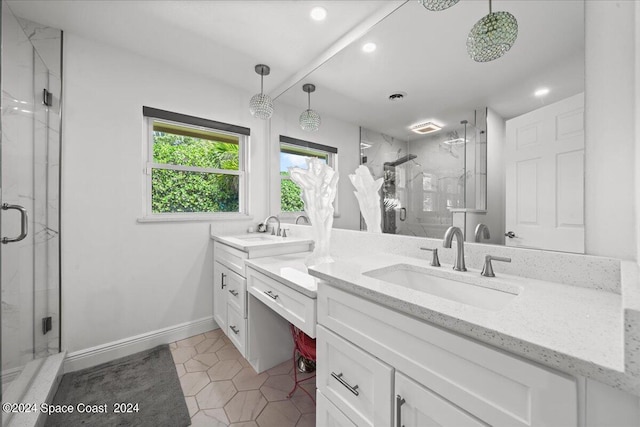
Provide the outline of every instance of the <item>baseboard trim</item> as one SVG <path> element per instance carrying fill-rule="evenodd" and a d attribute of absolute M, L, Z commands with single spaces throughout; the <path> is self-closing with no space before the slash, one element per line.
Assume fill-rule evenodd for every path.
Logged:
<path fill-rule="evenodd" d="M 183 339 L 218 328 L 218 324 L 214 321 L 213 316 L 207 317 L 138 335 L 109 343 L 70 353 L 67 356 L 64 363 L 64 372 L 66 373 L 90 367 L 152 348 L 158 345 L 165 344 Z"/>

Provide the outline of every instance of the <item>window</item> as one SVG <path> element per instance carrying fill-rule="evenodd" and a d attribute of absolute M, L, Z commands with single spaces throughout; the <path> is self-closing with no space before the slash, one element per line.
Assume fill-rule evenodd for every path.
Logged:
<path fill-rule="evenodd" d="M 291 180 L 288 169 L 290 167 L 299 167 L 305 169 L 307 168 L 306 159 L 310 157 L 318 158 L 322 160 L 330 166 L 337 170 L 337 149 L 332 147 L 292 138 L 280 135 L 280 198 L 281 212 L 300 212 L 304 210 L 304 204 L 300 196 L 301 189 Z"/>
<path fill-rule="evenodd" d="M 223 216 L 227 217 L 236 214 L 246 214 L 246 182 L 245 161 L 247 141 L 250 131 L 246 128 L 146 107 L 142 109 L 147 121 L 148 137 L 146 145 L 147 159 L 145 171 L 146 190 L 145 209 L 146 217 L 157 219 L 165 218 L 176 219 Z"/>

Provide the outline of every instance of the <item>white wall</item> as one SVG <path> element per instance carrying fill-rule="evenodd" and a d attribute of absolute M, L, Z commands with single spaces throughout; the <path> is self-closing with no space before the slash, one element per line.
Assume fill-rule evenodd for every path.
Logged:
<path fill-rule="evenodd" d="M 270 184 L 271 201 L 270 206 L 271 214 L 278 214 L 279 208 L 280 187 L 279 168 L 279 137 L 282 135 L 338 148 L 338 169 L 339 177 L 337 198 L 339 217 L 334 218 L 334 228 L 355 229 L 360 229 L 360 212 L 356 197 L 353 193 L 354 188 L 349 179 L 348 175 L 354 173 L 359 164 L 359 127 L 335 118 L 322 111 L 318 111 L 321 116 L 322 123 L 318 131 L 312 133 L 302 130 L 299 125 L 299 115 L 303 111 L 281 102 L 276 102 L 274 114 L 271 120 L 271 148 L 270 163 L 272 170 Z M 305 94 L 300 89 L 301 97 Z"/>
<path fill-rule="evenodd" d="M 194 320 L 212 315 L 212 245 L 209 238 L 209 222 L 138 223 L 142 207 L 143 105 L 239 125 L 251 128 L 250 155 L 250 192 L 255 220 L 214 222 L 213 227 L 223 234 L 243 231 L 265 216 L 267 203 L 264 185 L 268 177 L 265 123 L 250 116 L 248 106 L 251 93 L 231 88 L 185 70 L 65 33 L 64 52 L 62 216 L 63 349 L 71 352 Z"/>
<path fill-rule="evenodd" d="M 634 47 L 634 28 L 637 29 L 636 14 L 637 2 L 586 1 L 585 6 L 586 49 L 585 132 L 585 245 L 587 254 L 608 256 L 626 259 L 637 259 L 638 234 L 636 230 L 637 212 L 638 192 L 635 170 L 638 166 L 636 147 L 635 105 L 637 96 L 634 92 L 636 71 L 635 67 L 637 47 Z"/>

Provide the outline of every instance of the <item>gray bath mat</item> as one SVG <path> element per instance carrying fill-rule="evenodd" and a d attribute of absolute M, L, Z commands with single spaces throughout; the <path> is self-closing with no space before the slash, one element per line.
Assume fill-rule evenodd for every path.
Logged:
<path fill-rule="evenodd" d="M 70 373 L 64 375 L 52 405 L 72 405 L 73 413 L 53 414 L 47 417 L 46 427 L 68 427 L 85 425 L 93 427 L 110 426 L 180 427 L 190 425 L 190 418 L 172 356 L 168 345 L 162 345 L 155 348 L 93 367 Z M 78 413 L 88 408 L 98 413 Z M 115 413 L 116 409 L 125 413 Z"/>

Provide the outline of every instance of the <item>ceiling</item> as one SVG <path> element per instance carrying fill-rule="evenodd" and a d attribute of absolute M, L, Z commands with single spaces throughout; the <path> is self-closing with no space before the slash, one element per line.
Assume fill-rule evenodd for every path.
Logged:
<path fill-rule="evenodd" d="M 377 20 L 376 16 L 402 3 L 402 1 L 223 1 L 164 1 L 142 0 L 113 1 L 90 0 L 61 1 L 15 0 L 7 2 L 16 16 L 153 58 L 202 74 L 236 87 L 251 91 L 259 91 L 259 79 L 253 68 L 258 62 L 271 66 L 271 75 L 265 78 L 265 92 L 270 91 L 286 82 L 320 56 L 335 43 L 365 20 Z M 312 21 L 309 11 L 315 6 L 322 6 L 329 12 L 324 22 Z"/>
<path fill-rule="evenodd" d="M 442 12 L 429 12 L 416 1 L 408 2 L 377 25 L 357 42 L 346 48 L 277 99 L 304 110 L 308 99 L 301 89 L 302 83 L 314 83 L 317 87 L 311 98 L 312 108 L 323 114 L 341 118 L 404 140 L 424 138 L 408 130 L 410 125 L 421 122 L 433 121 L 446 127 L 457 127 L 464 118 L 472 122 L 474 108 L 488 106 L 504 118 L 508 119 L 580 92 L 584 90 L 584 3 L 576 0 L 493 0 L 493 11 L 507 10 L 518 19 L 519 35 L 512 49 L 499 59 L 486 63 L 477 63 L 470 59 L 466 50 L 467 35 L 475 22 L 488 13 L 488 2 L 464 0 Z M 361 46 L 368 41 L 377 43 L 377 49 L 369 54 L 362 52 Z M 543 86 L 549 88 L 551 93 L 541 99 L 533 96 L 534 91 Z M 408 96 L 402 101 L 390 102 L 387 97 L 396 92 L 405 92 Z"/>
<path fill-rule="evenodd" d="M 301 1 L 189 1 L 11 0 L 7 3 L 17 16 L 166 62 L 251 92 L 259 91 L 259 78 L 254 71 L 254 64 L 265 63 L 271 66 L 271 74 L 265 78 L 265 92 L 281 97 L 277 100 L 304 110 L 307 99 L 301 88 L 302 83 L 315 83 L 318 89 L 312 94 L 312 107 L 323 115 L 329 115 L 406 140 L 421 138 L 407 130 L 411 124 L 431 120 L 450 127 L 470 117 L 474 108 L 488 106 L 505 118 L 513 117 L 584 90 L 584 4 L 578 0 L 494 0 L 493 11 L 506 10 L 516 16 L 519 26 L 518 38 L 512 49 L 500 59 L 487 63 L 474 63 L 466 53 L 466 37 L 473 24 L 488 12 L 488 1 L 464 0 L 443 12 L 429 12 L 415 0 Z M 328 16 L 324 22 L 313 21 L 309 15 L 311 8 L 318 5 L 327 8 Z M 543 100 L 531 95 L 540 86 L 550 87 L 551 91 Z M 370 54 L 363 53 L 360 46 L 367 41 L 376 42 L 377 50 Z M 388 95 L 401 91 L 408 95 L 402 102 L 389 102 Z"/>

